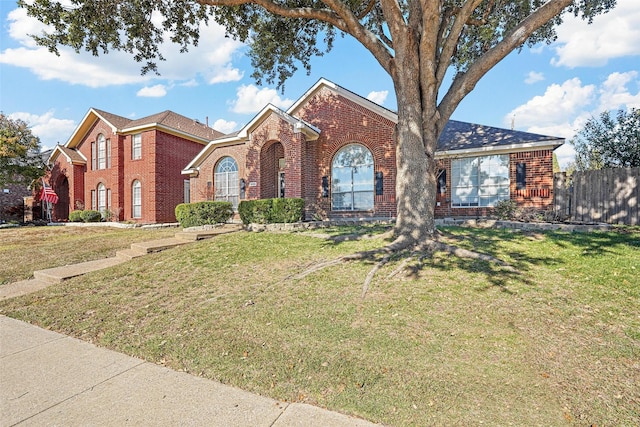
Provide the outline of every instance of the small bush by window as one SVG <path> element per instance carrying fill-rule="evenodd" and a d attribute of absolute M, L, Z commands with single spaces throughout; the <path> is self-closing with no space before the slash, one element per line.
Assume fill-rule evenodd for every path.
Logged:
<path fill-rule="evenodd" d="M 70 222 L 83 222 L 82 215 L 84 211 L 80 210 L 76 210 L 69 213 L 69 218 L 68 218 Z"/>
<path fill-rule="evenodd" d="M 84 223 L 85 222 L 100 222 L 102 219 L 102 215 L 99 211 L 91 210 L 86 210 L 81 212 L 81 217 Z"/>

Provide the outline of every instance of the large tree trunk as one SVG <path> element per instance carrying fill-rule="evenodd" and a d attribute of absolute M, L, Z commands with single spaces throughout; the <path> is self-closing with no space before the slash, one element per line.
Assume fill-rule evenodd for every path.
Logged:
<path fill-rule="evenodd" d="M 419 59 L 414 49 L 407 49 L 404 55 L 398 55 L 404 59 L 393 76 L 398 103 L 398 122 L 395 133 L 397 174 L 396 183 L 397 219 L 395 228 L 396 246 L 406 246 L 422 242 L 433 237 L 435 230 L 434 214 L 436 199 L 436 174 L 437 168 L 434 157 L 438 135 L 435 110 L 435 100 L 425 98 L 424 82 L 421 82 L 419 70 Z"/>

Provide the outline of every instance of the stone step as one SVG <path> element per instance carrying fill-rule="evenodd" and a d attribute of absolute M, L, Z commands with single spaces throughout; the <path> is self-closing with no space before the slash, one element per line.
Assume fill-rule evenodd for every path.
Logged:
<path fill-rule="evenodd" d="M 147 252 L 146 251 L 133 249 L 129 249 L 121 250 L 116 252 L 116 257 L 118 257 L 127 260 L 131 260 L 135 258 L 141 257 L 147 254 Z"/>
<path fill-rule="evenodd" d="M 222 226 L 206 229 L 201 229 L 192 230 L 188 229 L 180 232 L 177 232 L 175 236 L 176 238 L 191 241 L 195 241 L 212 238 L 218 235 L 230 233 L 239 231 L 243 228 L 241 224 L 226 224 Z"/>
<path fill-rule="evenodd" d="M 8 298 L 12 298 L 17 297 L 38 291 L 52 285 L 53 283 L 46 281 L 35 279 L 26 280 L 15 282 L 0 286 L 0 301 Z"/>
<path fill-rule="evenodd" d="M 156 252 L 158 252 L 178 246 L 186 244 L 190 242 L 189 240 L 174 238 L 167 238 L 163 239 L 135 243 L 131 244 L 131 250 L 145 254 Z"/>
<path fill-rule="evenodd" d="M 111 267 L 122 263 L 126 261 L 124 258 L 114 257 L 84 262 L 76 264 L 42 270 L 36 271 L 34 273 L 34 277 L 35 279 L 51 283 L 57 283 L 70 278 Z"/>

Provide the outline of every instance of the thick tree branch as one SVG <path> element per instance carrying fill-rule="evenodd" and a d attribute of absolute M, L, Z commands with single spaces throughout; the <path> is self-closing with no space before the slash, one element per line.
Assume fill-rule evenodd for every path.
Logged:
<path fill-rule="evenodd" d="M 354 37 L 370 51 L 386 71 L 390 73 L 389 64 L 392 58 L 388 50 L 380 40 L 370 31 L 363 26 L 356 15 L 348 8 L 346 4 L 339 0 L 325 0 L 324 3 L 329 7 L 324 9 L 319 9 L 307 7 L 298 7 L 292 8 L 280 5 L 270 0 L 197 0 L 200 4 L 212 6 L 237 6 L 245 4 L 254 4 L 259 6 L 271 13 L 288 18 L 312 19 L 325 22 Z"/>
<path fill-rule="evenodd" d="M 450 30 L 443 29 L 444 40 L 440 48 L 438 59 L 438 68 L 436 72 L 436 79 L 438 83 L 438 91 L 443 81 L 446 73 L 451 63 L 451 59 L 454 55 L 466 22 L 470 17 L 475 9 L 481 4 L 483 0 L 470 0 L 455 12 L 451 12 L 453 16 L 453 23 Z M 446 24 L 443 21 L 441 25 Z"/>
<path fill-rule="evenodd" d="M 514 50 L 523 45 L 534 32 L 573 3 L 573 0 L 550 0 L 532 13 L 526 18 L 497 44 L 474 62 L 465 73 L 460 73 L 455 77 L 454 81 L 438 106 L 440 124 L 439 128 L 443 128 L 459 104 L 466 95 L 470 93 L 481 78 L 492 68 Z"/>
<path fill-rule="evenodd" d="M 360 20 L 364 19 L 371 11 L 375 5 L 377 1 L 378 0 L 369 0 L 369 2 L 367 6 L 362 12 L 357 15 L 357 18 Z"/>

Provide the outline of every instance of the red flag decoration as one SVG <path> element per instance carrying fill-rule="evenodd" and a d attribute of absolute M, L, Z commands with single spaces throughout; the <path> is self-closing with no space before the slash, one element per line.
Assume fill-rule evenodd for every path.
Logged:
<path fill-rule="evenodd" d="M 43 183 L 43 187 L 40 194 L 40 200 L 43 201 L 55 204 L 58 202 L 59 198 L 58 196 L 52 188 Z"/>

